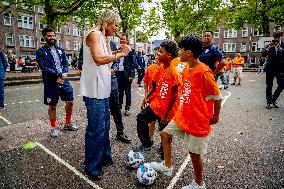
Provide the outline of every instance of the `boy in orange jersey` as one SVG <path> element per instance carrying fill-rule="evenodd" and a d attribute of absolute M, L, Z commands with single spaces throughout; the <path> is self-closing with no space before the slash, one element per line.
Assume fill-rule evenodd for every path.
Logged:
<path fill-rule="evenodd" d="M 155 50 L 155 59 L 156 63 L 155 64 L 151 64 L 147 69 L 143 79 L 144 81 L 145 99 L 146 101 L 147 99 L 147 95 L 151 89 L 152 87 L 152 82 L 156 74 L 159 69 L 160 64 L 161 64 L 158 57 L 159 47 L 156 47 Z M 154 138 L 155 126 L 156 121 L 152 121 L 149 125 L 149 131 L 150 139 L 152 142 Z M 155 95 L 153 94 L 149 100 L 150 102 L 154 97 Z M 140 108 L 143 109 L 143 107 Z"/>
<path fill-rule="evenodd" d="M 153 80 L 152 84 L 153 86 L 142 103 L 142 107 L 145 107 L 152 95 L 155 93 L 155 97 L 146 108 L 143 109 L 137 116 L 137 128 L 138 136 L 142 145 L 138 146 L 135 150 L 142 151 L 150 151 L 154 141 L 150 141 L 148 124 L 153 121 L 158 120 L 159 126 L 160 131 L 164 129 L 168 123 L 173 117 L 178 109 L 180 102 L 180 94 L 179 87 L 181 83 L 181 76 L 172 61 L 172 60 L 178 56 L 178 51 L 177 44 L 172 41 L 163 41 L 160 46 L 160 49 L 158 55 L 159 61 L 163 62 L 163 66 L 160 66 L 159 70 Z"/>
<path fill-rule="evenodd" d="M 239 81 L 237 85 L 241 85 L 242 71 L 244 63 L 244 59 L 241 55 L 240 53 L 236 53 L 236 55 L 233 61 L 233 71 L 234 79 L 234 83 L 230 84 L 233 85 L 237 84 L 236 83 L 237 78 L 239 78 Z"/>
<path fill-rule="evenodd" d="M 225 79 L 227 86 L 226 84 L 227 88 L 228 88 L 230 77 L 230 73 L 232 69 L 232 62 L 230 58 L 226 58 L 225 65 Z M 224 89 L 226 89 L 225 87 Z"/>
<path fill-rule="evenodd" d="M 210 125 L 215 124 L 219 121 L 219 117 L 221 106 L 221 94 L 212 72 L 208 66 L 200 62 L 198 58 L 202 52 L 203 46 L 202 39 L 198 36 L 194 35 L 190 35 L 182 38 L 179 44 L 180 51 L 179 52 L 180 58 L 182 62 L 188 62 L 188 64 L 183 72 L 182 88 L 181 86 L 184 97 L 183 103 L 170 123 L 164 129 L 161 134 L 165 140 L 162 140 L 164 151 L 165 159 L 162 163 L 152 162 L 151 165 L 154 169 L 166 175 L 171 175 L 172 169 L 173 169 L 171 157 L 171 138 L 173 134 L 184 139 L 188 147 L 194 170 L 194 176 L 195 178 L 190 185 L 182 188 L 185 189 L 205 189 L 205 185 L 202 178 L 203 170 L 202 160 L 201 156 L 207 152 L 207 147 L 211 131 Z"/>

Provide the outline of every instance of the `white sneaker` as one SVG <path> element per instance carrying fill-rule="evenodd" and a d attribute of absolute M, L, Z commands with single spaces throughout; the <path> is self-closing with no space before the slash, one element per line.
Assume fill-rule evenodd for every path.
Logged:
<path fill-rule="evenodd" d="M 196 180 L 193 180 L 191 184 L 183 187 L 180 189 L 206 189 L 205 184 L 204 182 L 202 186 L 200 186 L 194 181 Z"/>
<path fill-rule="evenodd" d="M 169 168 L 164 165 L 164 161 L 163 161 L 159 163 L 157 162 L 151 162 L 150 164 L 154 170 L 155 170 L 162 173 L 167 176 L 171 176 L 173 171 L 173 167 Z"/>
<path fill-rule="evenodd" d="M 55 128 L 53 128 L 52 127 L 51 132 L 50 134 L 52 138 L 54 138 L 58 137 L 58 130 Z"/>

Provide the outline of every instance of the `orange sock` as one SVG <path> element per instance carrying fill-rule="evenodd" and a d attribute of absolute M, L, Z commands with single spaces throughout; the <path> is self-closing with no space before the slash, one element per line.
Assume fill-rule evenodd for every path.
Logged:
<path fill-rule="evenodd" d="M 51 126 L 52 128 L 56 128 L 56 118 L 51 118 L 50 120 Z"/>
<path fill-rule="evenodd" d="M 66 124 L 72 123 L 71 122 L 72 118 L 72 114 L 66 114 Z"/>

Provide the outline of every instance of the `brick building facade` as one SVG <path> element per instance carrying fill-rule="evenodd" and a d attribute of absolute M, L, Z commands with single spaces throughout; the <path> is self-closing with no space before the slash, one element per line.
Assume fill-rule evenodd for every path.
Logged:
<path fill-rule="evenodd" d="M 225 53 L 226 57 L 228 57 L 232 58 L 235 56 L 235 52 L 240 52 L 245 59 L 246 65 L 247 67 L 251 64 L 257 64 L 259 59 L 260 58 L 262 49 L 258 47 L 258 42 L 263 36 L 263 34 L 258 30 L 253 28 L 251 24 L 245 24 L 244 27 L 238 30 L 233 29 L 229 29 L 219 28 L 218 30 L 214 31 L 214 41 Z M 274 31 L 282 30 L 280 29 L 282 28 L 276 26 L 274 25 L 276 24 L 271 23 L 270 29 L 270 33 L 272 37 Z"/>
<path fill-rule="evenodd" d="M 35 59 L 35 53 L 38 48 L 45 44 L 45 42 L 42 36 L 41 32 L 45 25 L 40 22 L 44 9 L 39 6 L 33 6 L 33 13 L 20 13 L 16 16 L 10 13 L 4 13 L 0 15 L 0 26 L 1 30 L 0 37 L 0 49 L 6 53 L 11 50 L 15 53 L 17 58 L 20 56 L 24 58 L 28 55 Z M 71 61 L 71 57 L 74 55 L 78 55 L 80 46 L 81 46 L 83 33 L 76 25 L 71 22 L 69 22 L 64 25 L 57 25 L 55 33 L 57 38 L 57 45 L 65 49 L 66 54 L 68 59 Z"/>

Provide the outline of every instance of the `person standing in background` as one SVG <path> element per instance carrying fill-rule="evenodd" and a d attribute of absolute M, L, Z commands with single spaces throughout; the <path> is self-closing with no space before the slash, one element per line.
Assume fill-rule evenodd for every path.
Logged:
<path fill-rule="evenodd" d="M 142 49 L 141 47 L 138 47 L 138 50 L 136 56 L 136 67 L 138 74 L 138 79 L 137 84 L 140 86 L 138 87 L 142 87 L 142 84 L 141 83 L 145 74 L 145 60 Z"/>
<path fill-rule="evenodd" d="M 235 57 L 233 61 L 233 68 L 234 82 L 230 85 L 236 85 L 237 78 L 239 78 L 239 81 L 237 85 L 241 85 L 242 72 L 244 64 L 244 59 L 241 55 L 241 53 L 237 52 Z"/>
<path fill-rule="evenodd" d="M 120 108 L 122 109 L 123 100 L 124 98 L 124 93 L 126 97 L 125 109 L 124 114 L 125 116 L 129 116 L 130 114 L 131 100 L 131 85 L 135 75 L 136 55 L 135 50 L 131 48 L 131 51 L 127 56 L 120 59 L 119 65 L 119 69 L 116 71 L 116 75 L 118 83 L 119 96 Z M 123 32 L 120 36 L 120 47 L 122 48 L 128 44 L 128 35 L 124 33 Z"/>
<path fill-rule="evenodd" d="M 0 110 L 1 110 L 5 109 L 4 102 L 4 86 L 5 76 L 5 72 L 8 66 L 8 64 L 3 52 L 0 49 Z"/>
<path fill-rule="evenodd" d="M 267 104 L 266 108 L 268 109 L 275 108 L 279 108 L 276 101 L 280 95 L 284 88 L 284 49 L 280 46 L 281 41 L 280 40 L 282 36 L 283 38 L 283 32 L 275 32 L 273 35 L 274 38 L 270 44 L 265 49 L 262 53 L 262 57 L 266 57 L 267 55 L 267 62 L 265 67 L 266 75 L 266 96 Z M 272 95 L 273 81 L 276 76 L 277 82 L 277 87 L 273 94 Z"/>
<path fill-rule="evenodd" d="M 68 79 L 68 63 L 66 55 L 63 49 L 56 46 L 56 36 L 54 31 L 50 28 L 44 28 L 42 31 L 42 35 L 46 41 L 45 45 L 36 51 L 36 60 L 39 64 L 42 74 L 43 81 L 44 87 L 44 104 L 49 105 L 48 111 L 51 127 L 51 137 L 56 138 L 58 134 L 56 112 L 59 96 L 65 103 L 66 121 L 63 130 L 70 131 L 75 131 L 79 129 L 72 120 L 74 95 L 73 94 L 73 88 L 70 83 Z"/>

